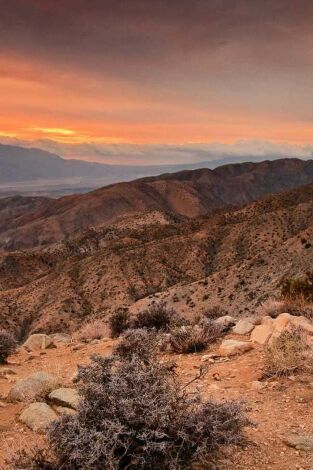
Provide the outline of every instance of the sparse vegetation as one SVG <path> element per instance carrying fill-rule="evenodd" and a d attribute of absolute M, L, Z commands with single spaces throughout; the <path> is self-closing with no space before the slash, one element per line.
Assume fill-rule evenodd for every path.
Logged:
<path fill-rule="evenodd" d="M 307 272 L 305 276 L 296 278 L 287 278 L 282 281 L 281 290 L 282 296 L 287 299 L 293 299 L 291 300 L 299 299 L 303 299 L 310 302 L 313 302 L 313 272 Z"/>
<path fill-rule="evenodd" d="M 109 324 L 111 335 L 111 337 L 115 338 L 119 337 L 122 333 L 131 327 L 131 321 L 128 309 L 124 308 L 119 308 L 110 316 L 109 320 Z"/>
<path fill-rule="evenodd" d="M 305 340 L 305 334 L 301 328 L 296 328 L 295 327 L 284 331 L 265 349 L 264 370 L 264 375 L 267 377 L 271 377 L 275 376 L 279 377 L 283 376 L 287 376 L 297 372 L 305 370 L 313 366 L 312 357 L 309 356 L 307 344 Z"/>
<path fill-rule="evenodd" d="M 203 313 L 204 316 L 211 320 L 213 320 L 219 318 L 228 314 L 228 312 L 219 305 L 213 305 L 213 306 L 206 308 L 204 312 Z"/>
<path fill-rule="evenodd" d="M 93 320 L 91 320 L 80 328 L 75 334 L 75 339 L 79 340 L 80 341 L 89 341 L 97 339 L 100 339 L 108 335 L 108 328 L 106 324 L 103 320 L 97 319 Z"/>
<path fill-rule="evenodd" d="M 224 446 L 244 443 L 243 427 L 249 424 L 241 405 L 233 401 L 220 403 L 209 401 L 203 402 L 197 393 L 189 394 L 176 378 L 175 369 L 167 364 L 161 364 L 154 360 L 142 360 L 139 354 L 134 354 L 129 361 L 116 356 L 104 357 L 94 357 L 92 364 L 79 368 L 80 392 L 83 399 L 76 415 L 64 415 L 51 426 L 48 434 L 49 454 L 44 451 L 39 454 L 35 452 L 29 456 L 16 457 L 11 467 L 17 470 L 27 469 L 38 470 L 73 470 L 77 469 L 96 470 L 110 469 L 115 470 L 159 470 L 177 470 L 190 469 L 195 462 L 205 466 L 217 459 L 219 450 Z"/>
<path fill-rule="evenodd" d="M 221 328 L 211 321 L 205 318 L 195 325 L 189 325 L 173 328 L 170 333 L 170 345 L 173 352 L 181 354 L 182 353 L 196 353 L 202 351 L 209 345 L 215 342 L 217 338 L 221 336 Z"/>
<path fill-rule="evenodd" d="M 275 318 L 282 313 L 289 313 L 289 312 L 286 308 L 286 303 L 287 302 L 270 298 L 269 298 L 260 305 L 257 310 L 257 314 L 261 316 L 270 316 L 271 318 Z"/>
<path fill-rule="evenodd" d="M 141 328 L 154 329 L 157 331 L 169 331 L 170 327 L 174 325 L 181 324 L 182 320 L 181 318 L 174 309 L 168 307 L 165 302 L 161 301 L 162 302 L 155 303 L 149 306 L 147 309 L 140 311 L 134 321 L 134 328 Z"/>
<path fill-rule="evenodd" d="M 115 355 L 123 360 L 131 360 L 135 356 L 139 356 L 142 361 L 146 362 L 155 355 L 158 349 L 159 341 L 158 335 L 154 332 L 149 331 L 145 329 L 133 329 L 125 332 L 119 343 L 115 349 Z"/>
<path fill-rule="evenodd" d="M 1 364 L 5 363 L 8 357 L 9 356 L 13 353 L 16 347 L 16 341 L 14 337 L 11 333 L 6 330 L 2 329 L 0 329 L 0 364 Z"/>
<path fill-rule="evenodd" d="M 264 302 L 259 306 L 257 310 L 257 314 L 261 316 L 270 316 L 271 318 L 275 318 L 282 313 L 288 313 L 295 316 L 303 316 L 309 319 L 313 319 L 313 303 L 308 302 L 304 299 L 300 297 L 293 300 L 289 298 L 282 300 L 269 299 Z"/>

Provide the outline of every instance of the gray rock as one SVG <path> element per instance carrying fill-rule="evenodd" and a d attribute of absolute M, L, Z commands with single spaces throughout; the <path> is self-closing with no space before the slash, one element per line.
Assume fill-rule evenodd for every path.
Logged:
<path fill-rule="evenodd" d="M 241 319 L 233 328 L 233 333 L 240 335 L 244 335 L 248 334 L 253 330 L 255 326 L 252 322 L 247 319 Z"/>
<path fill-rule="evenodd" d="M 32 351 L 41 350 L 54 346 L 53 341 L 51 337 L 45 334 L 32 334 L 26 341 L 23 345 L 28 351 Z"/>
<path fill-rule="evenodd" d="M 284 442 L 289 446 L 297 449 L 298 450 L 309 451 L 313 451 L 313 435 L 300 435 L 292 434 L 286 438 Z"/>
<path fill-rule="evenodd" d="M 16 382 L 9 392 L 7 399 L 10 402 L 16 402 L 32 400 L 45 394 L 52 390 L 56 386 L 58 385 L 58 381 L 57 377 L 51 374 L 44 372 L 38 372 Z"/>
<path fill-rule="evenodd" d="M 54 333 L 56 334 L 51 334 L 50 336 L 53 341 L 53 342 L 57 344 L 57 343 L 68 344 L 72 342 L 72 339 L 70 335 L 63 333 Z"/>
<path fill-rule="evenodd" d="M 24 409 L 19 418 L 20 421 L 25 424 L 34 431 L 41 432 L 45 431 L 48 426 L 55 420 L 59 417 L 57 415 L 53 409 L 45 403 L 41 402 L 36 402 L 31 404 L 26 408 Z"/>
<path fill-rule="evenodd" d="M 49 400 L 55 405 L 76 409 L 80 400 L 80 397 L 76 389 L 70 388 L 60 388 L 53 391 L 49 394 Z"/>
<path fill-rule="evenodd" d="M 226 315 L 214 320 L 214 324 L 215 323 L 218 325 L 225 331 L 229 330 L 232 327 L 236 324 L 236 319 L 229 315 Z"/>

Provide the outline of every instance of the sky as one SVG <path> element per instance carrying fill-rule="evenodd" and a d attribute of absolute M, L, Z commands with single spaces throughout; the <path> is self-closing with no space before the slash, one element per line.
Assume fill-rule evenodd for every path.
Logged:
<path fill-rule="evenodd" d="M 0 141 L 39 146 L 56 151 L 67 158 L 74 157 L 114 163 L 170 163 L 214 158 L 220 153 L 275 154 L 308 158 L 313 154 L 313 0 L 55 0 L 0 0 Z"/>

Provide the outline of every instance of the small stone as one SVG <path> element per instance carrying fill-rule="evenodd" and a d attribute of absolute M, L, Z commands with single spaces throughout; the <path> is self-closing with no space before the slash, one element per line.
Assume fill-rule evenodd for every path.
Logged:
<path fill-rule="evenodd" d="M 24 409 L 19 418 L 20 421 L 34 431 L 41 432 L 45 431 L 45 430 L 53 421 L 57 419 L 57 415 L 52 408 L 45 403 L 41 402 L 36 402 L 31 404 L 26 408 Z"/>
<path fill-rule="evenodd" d="M 220 390 L 220 387 L 216 384 L 211 384 L 210 386 L 209 384 L 208 390 L 212 391 L 216 391 Z"/>
<path fill-rule="evenodd" d="M 256 390 L 261 390 L 265 388 L 266 386 L 266 384 L 260 381 L 256 380 L 251 383 L 251 389 Z"/>
<path fill-rule="evenodd" d="M 13 370 L 9 368 L 5 367 L 5 368 L 0 369 L 0 377 L 5 377 L 9 375 L 16 375 L 16 372 Z"/>
<path fill-rule="evenodd" d="M 284 441 L 287 445 L 294 448 L 298 450 L 309 451 L 313 451 L 313 435 L 299 435 L 293 434 L 289 436 L 284 440 Z"/>

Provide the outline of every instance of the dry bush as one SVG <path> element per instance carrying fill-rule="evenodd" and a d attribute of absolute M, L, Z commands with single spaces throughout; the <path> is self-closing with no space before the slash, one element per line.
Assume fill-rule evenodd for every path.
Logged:
<path fill-rule="evenodd" d="M 130 328 L 131 328 L 131 321 L 129 313 L 127 309 L 125 308 L 119 308 L 110 316 L 109 320 L 109 324 L 111 335 L 111 337 L 116 338 L 120 336 L 123 332 Z"/>
<path fill-rule="evenodd" d="M 305 332 L 300 327 L 294 327 L 284 331 L 270 344 L 266 347 L 264 361 L 264 376 L 269 377 L 278 376 L 276 377 L 286 376 L 312 367 L 312 356 L 309 355 Z"/>
<path fill-rule="evenodd" d="M 76 416 L 63 415 L 57 422 L 53 423 L 48 434 L 48 442 L 54 457 L 47 462 L 45 454 L 36 467 L 31 458 L 26 468 L 46 470 L 101 470 L 105 469 L 112 470 L 187 470 L 196 462 L 204 466 L 217 459 L 219 449 L 225 446 L 244 443 L 242 428 L 249 424 L 241 405 L 235 402 L 215 403 L 211 401 L 203 402 L 198 394 L 189 394 L 180 384 L 172 367 L 153 361 L 143 361 L 136 355 L 129 361 L 123 361 L 114 357 L 95 357 L 92 364 L 79 368 L 80 390 L 82 400 Z"/>
<path fill-rule="evenodd" d="M 270 298 L 269 298 L 260 305 L 257 309 L 256 314 L 262 316 L 270 316 L 271 318 L 275 318 L 281 314 L 282 313 L 289 313 L 286 309 L 286 303 L 287 302 Z"/>
<path fill-rule="evenodd" d="M 104 321 L 99 319 L 94 319 L 96 320 L 91 320 L 80 328 L 76 333 L 75 331 L 74 337 L 76 340 L 85 342 L 90 341 L 96 339 L 100 339 L 108 335 L 108 328 Z"/>
<path fill-rule="evenodd" d="M 142 360 L 146 362 L 157 353 L 159 344 L 159 339 L 157 334 L 142 328 L 143 329 L 137 329 L 127 330 L 122 337 L 121 340 L 114 350 L 114 355 L 118 357 L 122 360 L 131 360 L 135 356 L 139 356 Z"/>
<path fill-rule="evenodd" d="M 309 302 L 313 302 L 313 272 L 307 272 L 305 276 L 296 278 L 287 278 L 282 281 L 281 286 L 281 293 L 284 298 L 293 300 L 298 299 L 303 299 Z"/>
<path fill-rule="evenodd" d="M 295 316 L 304 316 L 309 319 L 313 319 L 313 304 L 307 301 L 303 298 L 299 298 L 292 300 L 287 298 L 283 300 L 268 299 L 259 306 L 256 313 L 262 316 L 269 316 L 275 318 L 282 313 L 288 313 Z"/>
<path fill-rule="evenodd" d="M 221 327 L 206 319 L 202 319 L 198 325 L 190 325 L 174 328 L 170 332 L 170 345 L 173 352 L 181 354 L 186 353 L 196 353 L 202 351 L 209 345 L 215 342 L 222 334 Z"/>
<path fill-rule="evenodd" d="M 7 330 L 1 329 L 0 330 L 0 364 L 1 364 L 5 363 L 7 358 L 14 352 L 17 344 L 15 339 L 13 335 L 9 332 Z"/>
<path fill-rule="evenodd" d="M 228 312 L 219 305 L 214 305 L 205 309 L 205 310 L 203 313 L 203 315 L 207 318 L 211 320 L 217 319 L 228 314 Z"/>
<path fill-rule="evenodd" d="M 138 313 L 138 314 L 134 321 L 134 328 L 141 328 L 154 329 L 157 331 L 169 331 L 171 326 L 183 323 L 183 320 L 177 313 L 174 309 L 168 307 L 166 303 L 162 301 L 151 305 L 146 309 Z"/>

